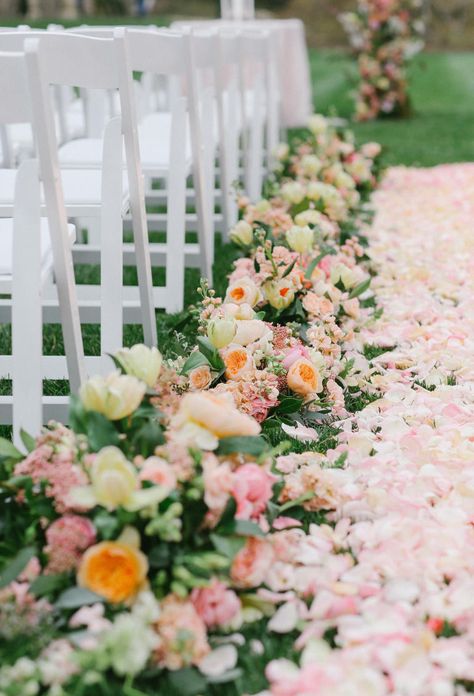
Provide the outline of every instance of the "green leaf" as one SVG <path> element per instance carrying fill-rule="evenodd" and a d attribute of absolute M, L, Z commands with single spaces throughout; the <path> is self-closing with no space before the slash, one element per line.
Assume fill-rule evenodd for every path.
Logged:
<path fill-rule="evenodd" d="M 259 456 L 268 450 L 269 446 L 266 440 L 260 436 L 240 436 L 235 437 L 230 437 L 219 439 L 219 446 L 217 450 L 217 455 L 225 455 L 235 453 L 249 454 L 255 456 Z"/>
<path fill-rule="evenodd" d="M 293 500 L 291 500 L 284 504 L 280 508 L 280 514 L 292 508 L 300 505 L 308 500 L 312 499 L 315 495 L 315 492 L 308 491 L 297 498 Z"/>
<path fill-rule="evenodd" d="M 187 374 L 194 369 L 203 365 L 210 365 L 209 360 L 199 351 L 194 351 L 188 358 L 182 368 L 181 373 L 183 375 Z"/>
<path fill-rule="evenodd" d="M 41 575 L 36 578 L 30 586 L 30 592 L 37 597 L 41 597 L 49 594 L 59 589 L 64 585 L 68 578 L 66 572 L 61 574 Z"/>
<path fill-rule="evenodd" d="M 246 542 L 245 537 L 241 536 L 223 536 L 216 534 L 211 534 L 211 540 L 216 550 L 225 557 L 232 561 L 239 551 L 242 549 Z"/>
<path fill-rule="evenodd" d="M 81 587 L 73 587 L 64 591 L 60 596 L 54 605 L 56 608 L 67 609 L 71 609 L 78 608 L 82 606 L 104 601 L 104 597 Z"/>
<path fill-rule="evenodd" d="M 359 296 L 365 292 L 369 287 L 371 283 L 371 278 L 368 278 L 362 282 L 353 289 L 350 294 L 349 297 L 351 299 L 355 298 Z"/>
<path fill-rule="evenodd" d="M 322 252 L 314 259 L 309 264 L 305 273 L 305 279 L 309 280 L 311 277 L 313 272 L 322 259 L 329 255 L 333 255 L 337 252 L 332 248 L 328 248 Z"/>
<path fill-rule="evenodd" d="M 225 367 L 224 363 L 218 352 L 211 343 L 207 337 L 198 336 L 196 340 L 199 347 L 199 349 L 203 356 L 207 359 L 211 366 L 214 370 L 219 371 Z"/>
<path fill-rule="evenodd" d="M 279 405 L 275 408 L 273 412 L 275 414 L 282 415 L 299 412 L 303 403 L 303 399 L 291 396 L 282 396 Z"/>
<path fill-rule="evenodd" d="M 100 537 L 106 540 L 109 540 L 115 537 L 118 533 L 120 524 L 117 516 L 110 513 L 101 508 L 95 516 L 93 521 L 95 527 L 99 533 Z"/>
<path fill-rule="evenodd" d="M 30 452 L 34 450 L 36 446 L 36 439 L 24 430 L 20 428 L 20 437 L 24 445 L 27 450 L 27 452 Z"/>
<path fill-rule="evenodd" d="M 168 677 L 171 686 L 182 696 L 194 696 L 198 694 L 203 693 L 207 690 L 207 684 L 206 680 L 196 669 L 190 668 L 186 668 L 173 672 L 169 672 Z"/>
<path fill-rule="evenodd" d="M 298 259 L 298 257 L 296 257 L 293 261 L 286 269 L 282 276 L 282 278 L 284 278 L 290 274 L 294 267 Z"/>
<path fill-rule="evenodd" d="M 344 368 L 339 375 L 340 379 L 345 379 L 351 370 L 355 362 L 355 358 L 351 358 L 345 363 Z"/>
<path fill-rule="evenodd" d="M 233 524 L 234 522 L 237 506 L 235 498 L 232 496 L 230 496 L 227 502 L 226 506 L 217 526 L 217 530 L 223 527 L 227 527 Z"/>
<path fill-rule="evenodd" d="M 0 460 L 9 460 L 17 462 L 22 460 L 25 456 L 15 447 L 11 441 L 4 438 L 0 438 Z"/>
<path fill-rule="evenodd" d="M 135 433 L 132 440 L 136 454 L 139 454 L 146 458 L 153 454 L 157 446 L 164 443 L 164 437 L 162 429 L 158 423 L 151 421 L 146 421 Z"/>
<path fill-rule="evenodd" d="M 86 412 L 79 397 L 76 395 L 70 395 L 69 416 L 69 423 L 71 428 L 78 434 L 86 434 L 87 431 Z"/>
<path fill-rule="evenodd" d="M 107 419 L 104 415 L 95 411 L 90 411 L 86 413 L 86 432 L 89 441 L 89 445 L 92 450 L 97 452 L 104 447 L 112 445 L 117 446 L 120 444 L 119 434 L 116 429 L 113 423 Z"/>
<path fill-rule="evenodd" d="M 5 587 L 15 580 L 22 572 L 32 558 L 36 555 L 37 551 L 36 547 L 33 546 L 27 547 L 21 550 L 0 574 L 0 589 Z"/>
<path fill-rule="evenodd" d="M 203 356 L 207 358 L 211 364 L 215 357 L 216 351 L 215 347 L 213 346 L 208 338 L 204 336 L 198 336 L 196 341 Z"/>
<path fill-rule="evenodd" d="M 114 354 L 107 353 L 107 356 L 110 357 L 113 362 L 115 367 L 123 374 L 126 374 L 126 370 L 124 368 L 122 363 L 117 356 L 113 355 Z"/>
<path fill-rule="evenodd" d="M 240 536 L 246 536 L 261 537 L 265 536 L 264 533 L 258 524 L 250 520 L 241 520 L 236 520 L 234 525 L 235 533 Z"/>

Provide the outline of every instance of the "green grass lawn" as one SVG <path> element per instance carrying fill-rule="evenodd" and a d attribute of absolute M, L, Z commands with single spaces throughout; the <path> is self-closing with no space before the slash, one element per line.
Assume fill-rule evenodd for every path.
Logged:
<path fill-rule="evenodd" d="M 416 166 L 431 166 L 443 162 L 474 161 L 474 54 L 449 53 L 445 54 L 423 54 L 416 59 L 410 70 L 410 90 L 414 111 L 412 118 L 405 120 L 385 119 L 374 123 L 352 124 L 359 141 L 377 140 L 384 146 L 386 163 Z M 311 64 L 316 110 L 328 114 L 333 113 L 350 118 L 352 111 L 351 93 L 356 83 L 355 63 L 350 56 L 340 51 L 311 51 Z M 185 316 L 167 316 L 158 312 L 157 318 L 160 347 L 165 354 L 172 355 L 180 350 L 185 342 L 192 342 L 196 328 L 190 321 L 183 321 Z M 214 274 L 216 291 L 219 295 L 225 290 L 226 280 L 234 254 L 233 250 L 217 240 Z M 86 326 L 83 331 L 86 354 L 97 355 L 100 347 L 98 326 Z M 45 333 L 45 353 L 57 353 L 63 348 L 59 327 L 47 327 Z M 198 270 L 186 270 L 186 305 L 195 302 L 199 275 Z M 140 327 L 125 327 L 125 344 L 131 345 L 142 340 Z M 10 345 L 10 327 L 0 325 L 0 351 L 8 353 Z M 67 393 L 67 384 L 50 383 L 46 386 L 49 394 Z M 0 393 L 9 393 L 10 384 L 4 379 L 0 384 Z M 79 283 L 85 279 L 84 271 L 77 268 L 76 273 Z M 0 434 L 9 434 L 9 429 L 0 427 Z M 178 325 L 178 332 L 173 330 Z"/>
<path fill-rule="evenodd" d="M 446 53 L 442 54 L 426 53 L 417 57 L 410 68 L 410 94 L 413 106 L 413 116 L 405 120 L 386 119 L 375 122 L 353 124 L 356 135 L 361 141 L 376 140 L 384 146 L 386 164 L 404 164 L 412 166 L 432 166 L 443 162 L 474 161 L 474 53 Z M 311 65 L 316 110 L 326 113 L 334 110 L 339 116 L 350 117 L 352 108 L 351 93 L 356 85 L 356 67 L 351 57 L 336 51 L 314 51 L 311 55 Z"/>

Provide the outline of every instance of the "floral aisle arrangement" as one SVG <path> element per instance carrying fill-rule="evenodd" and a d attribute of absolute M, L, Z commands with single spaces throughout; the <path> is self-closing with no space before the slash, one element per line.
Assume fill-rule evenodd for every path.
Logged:
<path fill-rule="evenodd" d="M 356 104 L 356 117 L 360 120 L 374 119 L 382 115 L 406 115 L 409 110 L 409 99 L 407 89 L 407 64 L 423 47 L 423 37 L 425 32 L 424 15 L 424 0 L 357 0 L 357 11 L 344 13 L 339 17 L 357 57 L 360 80 Z"/>
<path fill-rule="evenodd" d="M 379 149 L 374 143 L 357 149 L 349 133 L 337 129 L 320 116 L 312 117 L 306 139 L 279 148 L 279 164 L 264 200 L 254 204 L 240 197 L 241 220 L 231 233 L 238 254 L 225 296 L 220 298 L 202 282 L 200 304 L 190 311 L 199 326 L 196 346 L 181 356 L 164 359 L 157 350 L 138 345 L 113 355 L 116 371 L 87 381 L 72 402 L 69 428 L 53 422 L 35 439 L 24 433 L 25 454 L 6 441 L 0 441 L 0 494 L 2 507 L 0 597 L 0 694 L 8 696 L 122 694 L 244 694 L 250 673 L 260 664 L 254 690 L 268 685 L 280 694 L 278 663 L 271 664 L 264 679 L 264 664 L 324 636 L 326 628 L 294 643 L 297 630 L 308 620 L 311 601 L 320 602 L 318 571 L 331 583 L 354 563 L 344 541 L 346 522 L 335 527 L 335 509 L 358 496 L 354 475 L 346 467 L 347 451 L 343 446 L 329 451 L 319 435 L 329 429 L 334 444 L 338 430 L 330 425 L 348 416 L 361 389 L 373 389 L 372 373 L 381 371 L 364 358 L 360 335 L 378 316 L 370 286 L 371 272 L 360 228 L 364 218 L 363 199 L 376 183 Z M 268 634 L 277 638 L 267 646 L 262 639 Z M 329 622 L 326 645 L 331 646 Z M 290 642 L 279 644 L 284 633 Z"/>

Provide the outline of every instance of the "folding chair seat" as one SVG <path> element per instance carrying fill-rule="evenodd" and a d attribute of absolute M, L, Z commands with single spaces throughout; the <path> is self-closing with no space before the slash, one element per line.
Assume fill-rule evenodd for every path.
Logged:
<path fill-rule="evenodd" d="M 14 218 L 0 218 L 0 295 L 6 295 L 11 294 L 12 288 L 13 262 L 13 250 Z M 48 219 L 42 216 L 39 223 L 40 245 L 40 259 L 41 279 L 42 283 L 46 282 L 48 277 L 53 271 L 53 259 L 50 233 Z M 68 223 L 68 235 L 71 246 L 75 242 L 76 229 L 74 225 Z"/>
<path fill-rule="evenodd" d="M 87 218 L 99 216 L 102 203 L 102 178 L 103 174 L 101 169 L 87 170 L 86 176 L 84 170 L 64 169 L 60 171 L 66 209 L 69 218 Z M 0 217 L 12 215 L 13 208 L 14 192 L 17 170 L 13 169 L 0 169 Z M 121 215 L 125 216 L 129 211 L 129 203 L 128 184 L 126 172 L 123 172 L 122 197 L 120 205 Z M 41 199 L 44 203 L 44 195 L 43 188 L 41 188 Z"/>

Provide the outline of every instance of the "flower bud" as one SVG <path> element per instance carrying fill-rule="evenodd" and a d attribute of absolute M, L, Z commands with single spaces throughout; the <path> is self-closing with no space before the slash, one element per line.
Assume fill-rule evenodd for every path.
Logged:
<path fill-rule="evenodd" d="M 282 161 L 287 159 L 289 155 L 289 145 L 286 143 L 279 143 L 276 147 L 274 151 L 274 154 L 277 160 Z"/>
<path fill-rule="evenodd" d="M 344 264 L 340 263 L 333 266 L 331 270 L 330 277 L 331 282 L 335 285 L 340 281 L 346 290 L 353 288 L 357 284 L 358 280 L 357 275 L 353 271 L 353 270 Z"/>
<path fill-rule="evenodd" d="M 322 165 L 321 161 L 316 155 L 312 154 L 305 154 L 301 159 L 300 165 L 304 175 L 309 177 L 317 175 L 321 169 Z"/>
<path fill-rule="evenodd" d="M 244 246 L 248 246 L 252 243 L 253 239 L 253 230 L 251 225 L 244 220 L 240 220 L 230 231 L 229 235 L 231 240 L 235 243 Z"/>
<path fill-rule="evenodd" d="M 297 205 L 303 201 L 306 193 L 305 188 L 302 184 L 297 181 L 291 181 L 284 184 L 281 188 L 281 194 L 282 198 L 291 204 Z"/>
<path fill-rule="evenodd" d="M 314 240 L 314 234 L 312 229 L 308 226 L 301 227 L 296 225 L 289 229 L 286 233 L 286 238 L 290 249 L 301 254 L 307 253 L 312 249 Z"/>
<path fill-rule="evenodd" d="M 122 375 L 117 371 L 106 377 L 96 376 L 84 383 L 80 389 L 80 398 L 85 409 L 101 413 L 110 420 L 119 420 L 129 415 L 139 407 L 146 390 L 146 386 L 144 382 L 131 375 Z"/>
<path fill-rule="evenodd" d="M 232 342 L 237 330 L 237 324 L 233 318 L 223 318 L 221 319 L 217 318 L 209 320 L 207 327 L 207 331 L 208 337 L 213 346 L 218 349 L 223 348 Z"/>
<path fill-rule="evenodd" d="M 159 350 L 154 347 L 150 348 L 142 344 L 138 344 L 130 348 L 123 348 L 117 352 L 115 357 L 123 369 L 127 374 L 132 375 L 143 381 L 147 386 L 151 388 L 155 386 L 161 370 L 162 362 L 162 356 Z"/>
<path fill-rule="evenodd" d="M 308 123 L 308 127 L 311 132 L 316 136 L 324 133 L 328 128 L 328 122 L 326 118 L 320 114 L 313 114 L 309 119 Z"/>

